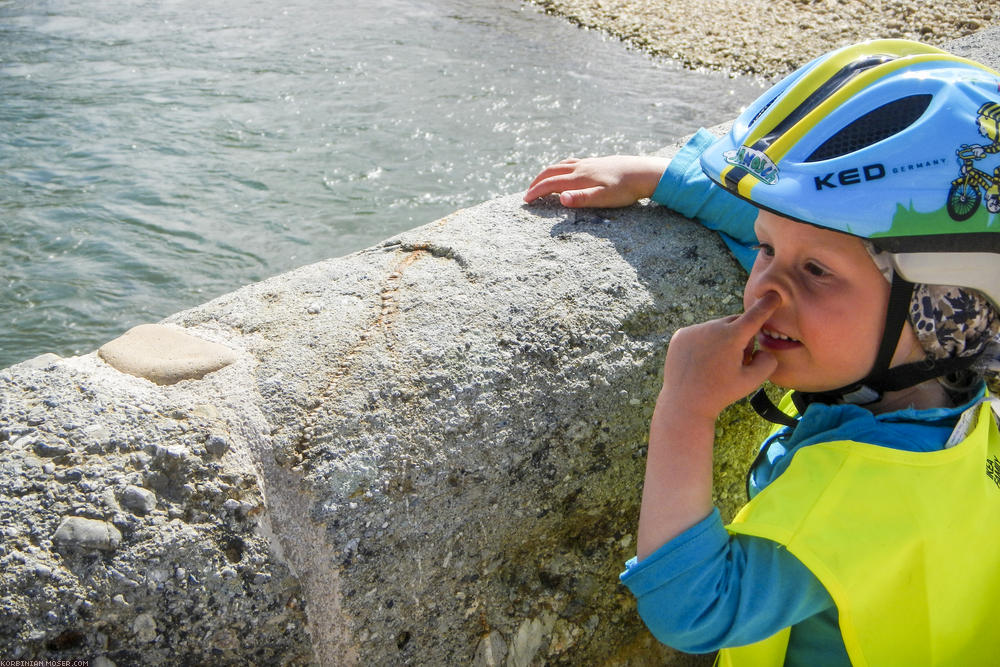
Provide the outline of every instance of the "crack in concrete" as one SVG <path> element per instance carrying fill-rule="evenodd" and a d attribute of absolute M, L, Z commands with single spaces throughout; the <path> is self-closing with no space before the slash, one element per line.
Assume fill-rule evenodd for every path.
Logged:
<path fill-rule="evenodd" d="M 316 424 L 321 408 L 326 404 L 342 380 L 349 375 L 354 366 L 353 360 L 359 351 L 372 345 L 376 334 L 380 334 L 380 338 L 387 349 L 392 350 L 397 342 L 394 329 L 399 309 L 397 296 L 402 286 L 401 281 L 407 268 L 423 258 L 430 256 L 454 260 L 464 271 L 466 263 L 453 249 L 428 242 L 388 244 L 383 248 L 402 255 L 389 271 L 378 293 L 378 312 L 372 321 L 359 335 L 357 340 L 339 359 L 329 374 L 325 388 L 307 409 L 300 432 L 293 445 L 293 458 L 288 467 L 294 468 L 302 463 L 304 452 L 308 449 L 315 434 Z"/>

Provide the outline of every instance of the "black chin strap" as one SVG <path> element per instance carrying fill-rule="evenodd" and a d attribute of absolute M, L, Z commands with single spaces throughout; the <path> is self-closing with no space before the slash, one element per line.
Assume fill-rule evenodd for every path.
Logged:
<path fill-rule="evenodd" d="M 798 422 L 798 420 L 781 411 L 771 400 L 767 395 L 764 389 L 760 387 L 750 398 L 750 404 L 753 410 L 761 417 L 767 421 L 794 429 Z"/>
<path fill-rule="evenodd" d="M 880 400 L 885 392 L 897 390 L 918 384 L 928 379 L 944 375 L 957 369 L 950 368 L 942 370 L 943 365 L 951 366 L 951 363 L 925 361 L 889 369 L 890 364 L 904 326 L 907 321 L 914 285 L 895 273 L 891 285 L 885 320 L 885 327 L 876 359 L 869 374 L 858 382 L 825 392 L 793 392 L 792 399 L 800 415 L 812 403 L 834 404 L 838 403 L 869 404 Z M 794 428 L 798 421 L 777 409 L 761 388 L 750 399 L 751 407 L 763 418 L 769 421 Z"/>

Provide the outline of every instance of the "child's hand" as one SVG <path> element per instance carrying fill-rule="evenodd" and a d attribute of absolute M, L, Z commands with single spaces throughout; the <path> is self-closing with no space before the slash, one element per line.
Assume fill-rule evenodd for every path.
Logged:
<path fill-rule="evenodd" d="M 679 330 L 670 341 L 665 364 L 664 381 L 652 418 L 637 542 L 637 555 L 641 561 L 665 543 L 707 516 L 712 508 L 712 458 L 716 418 L 726 406 L 746 395 L 773 373 L 777 365 L 775 357 L 767 351 L 752 352 L 756 334 L 781 303 L 780 295 L 769 291 L 742 314 L 711 321 Z"/>
<path fill-rule="evenodd" d="M 583 159 L 570 158 L 546 168 L 534 179 L 524 197 L 525 202 L 530 202 L 553 193 L 560 193 L 560 203 L 567 207 L 591 207 L 610 208 L 627 206 L 652 195 L 669 162 L 666 158 L 642 156 L 609 156 Z"/>
<path fill-rule="evenodd" d="M 770 316 L 780 304 L 780 296 L 774 292 L 768 292 L 744 313 L 706 322 L 676 331 L 670 342 L 665 363 L 663 387 L 660 400 L 673 402 L 684 409 L 690 418 L 700 416 L 714 421 L 726 406 L 746 396 L 773 374 L 777 366 L 775 357 L 765 350 L 754 351 L 755 337 Z"/>

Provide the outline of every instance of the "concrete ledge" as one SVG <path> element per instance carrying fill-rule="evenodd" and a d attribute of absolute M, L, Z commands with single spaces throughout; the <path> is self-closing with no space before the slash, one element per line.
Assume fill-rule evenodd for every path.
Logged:
<path fill-rule="evenodd" d="M 713 234 L 652 204 L 614 211 L 570 211 L 550 202 L 527 207 L 514 195 L 464 210 L 361 252 L 274 277 L 125 336 L 90 355 L 70 359 L 46 358 L 0 371 L 0 491 L 9 499 L 0 510 L 8 536 L 0 558 L 6 573 L 0 636 L 16 657 L 58 657 L 61 648 L 129 665 L 141 652 L 146 662 L 258 661 L 324 664 L 530 664 L 547 661 L 593 664 L 639 654 L 647 664 L 688 660 L 657 645 L 641 626 L 628 593 L 615 581 L 624 561 L 633 554 L 646 433 L 667 339 L 682 324 L 739 310 L 742 272 Z M 214 361 L 173 375 L 166 371 L 191 357 Z M 722 491 L 739 499 L 737 475 Z M 38 597 L 37 570 L 49 572 Z"/>

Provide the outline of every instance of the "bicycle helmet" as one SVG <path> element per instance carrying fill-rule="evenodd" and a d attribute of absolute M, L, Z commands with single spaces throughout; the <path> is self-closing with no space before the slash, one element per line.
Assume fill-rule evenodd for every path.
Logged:
<path fill-rule="evenodd" d="M 984 65 L 908 40 L 876 40 L 839 49 L 813 60 L 771 88 L 737 118 L 730 132 L 703 153 L 700 164 L 709 178 L 750 203 L 787 218 L 860 237 L 892 259 L 893 283 L 882 346 L 871 374 L 856 385 L 839 389 L 823 399 L 866 403 L 876 399 L 885 391 L 902 388 L 957 370 L 967 362 L 923 364 L 924 368 L 887 368 L 909 309 L 914 283 L 959 286 L 979 291 L 1000 309 L 1000 216 L 982 203 L 1000 183 L 1000 142 L 997 107 L 1000 102 L 1000 74 Z"/>

